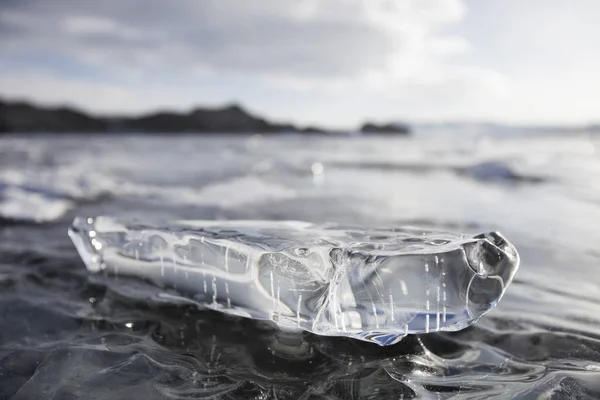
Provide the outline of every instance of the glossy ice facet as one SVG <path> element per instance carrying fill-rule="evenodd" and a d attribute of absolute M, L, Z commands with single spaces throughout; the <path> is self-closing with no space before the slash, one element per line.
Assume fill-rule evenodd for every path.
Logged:
<path fill-rule="evenodd" d="M 283 329 L 301 329 L 322 335 L 350 337 L 383 345 L 394 344 L 407 334 L 459 330 L 475 322 L 498 303 L 518 268 L 519 257 L 514 247 L 499 233 L 494 232 L 471 236 L 406 228 L 398 229 L 363 229 L 349 226 L 317 225 L 302 222 L 242 221 L 176 221 L 167 223 L 147 224 L 102 216 L 94 218 L 76 218 L 69 233 L 89 271 L 140 278 L 162 289 L 169 298 L 191 301 L 203 307 L 256 319 L 271 320 Z"/>

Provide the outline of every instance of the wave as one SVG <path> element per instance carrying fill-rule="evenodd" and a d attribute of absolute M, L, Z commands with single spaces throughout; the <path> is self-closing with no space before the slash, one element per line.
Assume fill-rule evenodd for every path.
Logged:
<path fill-rule="evenodd" d="M 500 161 L 486 161 L 467 167 L 459 167 L 455 168 L 456 172 L 480 181 L 485 181 L 489 182 L 498 181 L 523 182 L 526 183 L 538 183 L 545 182 L 547 179 L 543 177 L 519 173 L 515 171 L 509 166 L 507 164 Z"/>
<path fill-rule="evenodd" d="M 35 223 L 52 221 L 59 218 L 76 205 L 72 200 L 64 197 L 59 194 L 47 191 L 40 187 L 36 187 L 13 185 L 8 185 L 0 182 L 0 217 L 8 221 L 37 222 Z"/>
<path fill-rule="evenodd" d="M 541 183 L 546 182 L 548 178 L 540 176 L 525 174 L 516 171 L 506 163 L 501 161 L 486 161 L 466 166 L 439 164 L 415 163 L 397 163 L 385 161 L 364 161 L 352 162 L 338 161 L 329 164 L 335 167 L 349 168 L 372 169 L 386 171 L 400 171 L 414 173 L 428 173 L 448 171 L 458 175 L 484 182 L 525 183 Z"/>
<path fill-rule="evenodd" d="M 27 177 L 21 176 L 10 181 L 0 181 L 0 218 L 8 221 L 30 223 L 45 223 L 58 220 L 77 205 L 108 198 L 126 198 L 162 204 L 205 206 L 215 206 L 223 209 L 236 208 L 244 205 L 285 200 L 296 197 L 296 192 L 290 188 L 253 176 L 239 176 L 206 185 L 199 188 L 180 186 L 167 186 L 137 183 L 108 176 L 96 174 L 93 179 L 74 176 L 67 177 L 56 174 L 55 178 L 47 180 L 58 182 L 53 187 L 46 184 L 43 180 L 37 179 L 32 182 L 27 182 Z"/>
<path fill-rule="evenodd" d="M 205 206 L 223 209 L 234 209 L 245 205 L 290 200 L 298 197 L 296 190 L 270 180 L 258 171 L 252 170 L 246 175 L 236 175 L 222 176 L 219 180 L 196 186 L 190 184 L 173 185 L 163 182 L 141 182 L 106 171 L 97 171 L 83 165 L 79 167 L 72 166 L 32 169 L 19 171 L 15 170 L 0 171 L 0 218 L 7 220 L 30 223 L 44 223 L 56 221 L 80 204 L 97 201 L 101 199 L 127 199 L 162 205 Z M 333 167 L 371 169 L 383 171 L 401 171 L 413 174 L 441 172 L 450 172 L 456 175 L 486 183 L 530 183 L 534 184 L 545 182 L 546 178 L 517 172 L 504 162 L 490 161 L 464 166 L 411 163 L 367 162 L 333 162 L 328 164 Z"/>

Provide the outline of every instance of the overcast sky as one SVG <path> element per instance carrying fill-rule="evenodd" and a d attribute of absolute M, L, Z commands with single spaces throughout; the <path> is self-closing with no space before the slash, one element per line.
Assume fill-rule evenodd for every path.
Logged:
<path fill-rule="evenodd" d="M 226 0 L 0 0 L 0 96 L 30 99 L 49 104 L 72 104 L 97 113 L 134 113 L 166 107 L 183 111 L 197 105 L 219 105 L 235 101 L 264 116 L 304 124 L 313 123 L 333 127 L 351 127 L 367 119 L 422 121 L 449 120 L 488 120 L 513 123 L 545 123 L 576 124 L 600 121 L 600 0 L 472 0 L 262 0 L 258 1 Z"/>

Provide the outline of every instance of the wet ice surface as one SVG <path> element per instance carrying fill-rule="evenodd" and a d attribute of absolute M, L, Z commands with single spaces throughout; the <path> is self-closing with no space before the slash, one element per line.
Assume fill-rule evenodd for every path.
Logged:
<path fill-rule="evenodd" d="M 233 398 L 336 398 L 525 399 L 598 398 L 600 394 L 600 275 L 597 239 L 600 235 L 600 167 L 595 138 L 580 136 L 521 139 L 436 140 L 387 138 L 318 139 L 308 141 L 298 137 L 247 137 L 123 136 L 0 138 L 0 399 L 128 399 L 133 396 L 146 399 Z M 330 221 L 346 225 L 394 226 L 415 225 L 429 229 L 473 234 L 499 230 L 518 248 L 521 261 L 518 273 L 498 305 L 473 326 L 460 331 L 410 335 L 395 345 L 382 347 L 359 340 L 274 329 L 270 324 L 160 299 L 141 281 L 89 273 L 66 233 L 76 215 L 112 215 L 145 219 L 238 219 Z M 26 203 L 18 201 L 32 191 L 39 196 Z"/>
<path fill-rule="evenodd" d="M 318 335 L 350 337 L 382 345 L 394 345 L 408 334 L 461 330 L 474 323 L 497 304 L 516 273 L 519 261 L 515 248 L 497 232 L 471 236 L 406 228 L 390 229 L 371 229 L 287 221 L 180 221 L 152 224 L 101 216 L 75 219 L 68 232 L 90 272 L 102 272 L 110 277 L 138 278 L 166 291 L 156 292 L 155 297 L 178 303 L 192 303 L 229 314 L 271 321 L 284 330 L 301 329 Z"/>

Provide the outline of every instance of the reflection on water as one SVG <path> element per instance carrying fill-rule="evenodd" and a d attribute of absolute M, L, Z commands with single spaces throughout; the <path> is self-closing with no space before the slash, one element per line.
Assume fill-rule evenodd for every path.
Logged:
<path fill-rule="evenodd" d="M 251 142 L 235 137 L 127 137 L 108 139 L 100 137 L 74 139 L 62 137 L 6 138 L 0 139 L 0 344 L 0 398 L 24 399 L 41 398 L 139 398 L 402 398 L 597 398 L 600 394 L 600 275 L 597 245 L 600 198 L 598 157 L 586 137 L 495 140 L 474 148 L 415 139 L 354 138 L 350 139 L 253 138 Z M 283 332 L 260 322 L 145 299 L 143 287 L 111 285 L 98 276 L 89 276 L 65 233 L 74 215 L 102 214 L 197 219 L 233 218 L 290 219 L 390 226 L 408 223 L 444 229 L 472 231 L 499 230 L 514 241 L 523 262 L 500 305 L 473 327 L 460 332 L 410 336 L 396 345 L 384 348 L 348 339 Z M 492 178 L 455 172 L 493 161 Z M 379 165 L 432 165 L 436 168 L 418 172 L 402 168 L 375 168 Z M 511 179 L 506 170 L 516 176 L 543 177 L 541 181 Z"/>

